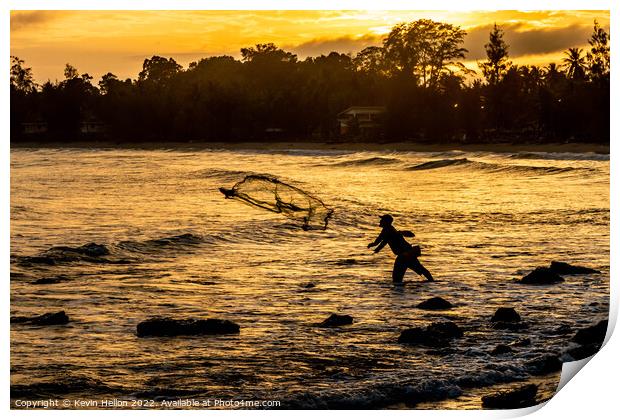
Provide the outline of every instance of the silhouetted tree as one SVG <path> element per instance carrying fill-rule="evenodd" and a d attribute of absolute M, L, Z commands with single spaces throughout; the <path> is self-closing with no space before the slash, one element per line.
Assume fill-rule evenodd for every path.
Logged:
<path fill-rule="evenodd" d="M 365 48 L 358 53 L 353 60 L 353 63 L 357 71 L 377 75 L 383 75 L 387 71 L 385 59 L 385 49 L 381 47 L 373 46 Z"/>
<path fill-rule="evenodd" d="M 591 78 L 597 80 L 607 78 L 609 78 L 610 66 L 610 55 L 609 36 L 605 30 L 601 27 L 595 19 L 594 24 L 594 29 L 590 39 L 588 41 L 592 49 L 587 54 L 588 69 Z"/>
<path fill-rule="evenodd" d="M 258 44 L 254 47 L 244 48 L 240 49 L 243 61 L 248 62 L 265 60 L 266 61 L 279 61 L 293 63 L 297 61 L 297 57 L 296 55 L 285 51 L 279 48 L 274 43 L 268 43 L 266 44 Z"/>
<path fill-rule="evenodd" d="M 384 41 L 385 56 L 389 64 L 388 68 L 391 73 L 399 72 L 405 75 L 414 77 L 421 87 L 436 87 L 441 76 L 464 67 L 457 59 L 463 59 L 467 50 L 460 46 L 463 42 L 466 32 L 458 27 L 449 24 L 436 22 L 426 19 L 421 19 L 413 22 L 396 25 L 388 35 Z"/>
<path fill-rule="evenodd" d="M 506 73 L 511 64 L 511 63 L 508 59 L 508 51 L 509 47 L 503 39 L 503 30 L 495 24 L 489 35 L 489 42 L 484 46 L 488 60 L 477 65 L 481 68 L 483 74 L 486 79 L 488 84 L 492 85 L 496 85 Z"/>
<path fill-rule="evenodd" d="M 586 76 L 586 60 L 584 56 L 582 56 L 583 50 L 579 48 L 569 48 L 565 53 L 566 57 L 563 58 L 564 67 L 566 70 L 567 76 L 571 79 L 584 80 Z"/>
<path fill-rule="evenodd" d="M 154 56 L 150 59 L 145 59 L 143 63 L 143 69 L 139 74 L 138 81 L 149 81 L 155 84 L 162 84 L 176 75 L 182 68 L 182 66 L 176 63 L 176 61 L 172 58 L 167 59 L 159 56 Z"/>
<path fill-rule="evenodd" d="M 37 87 L 34 81 L 31 68 L 25 66 L 24 61 L 15 56 L 11 56 L 10 79 L 10 130 L 12 138 L 22 138 L 22 125 L 23 123 L 37 119 L 36 113 L 38 105 L 37 96 Z"/>
<path fill-rule="evenodd" d="M 32 73 L 32 69 L 28 67 L 24 67 L 25 62 L 16 56 L 11 56 L 10 81 L 12 88 L 21 93 L 28 94 L 34 92 L 36 89 Z"/>
<path fill-rule="evenodd" d="M 68 62 L 65 67 L 64 74 L 66 80 L 68 80 L 76 78 L 79 76 L 78 70 L 70 64 Z"/>

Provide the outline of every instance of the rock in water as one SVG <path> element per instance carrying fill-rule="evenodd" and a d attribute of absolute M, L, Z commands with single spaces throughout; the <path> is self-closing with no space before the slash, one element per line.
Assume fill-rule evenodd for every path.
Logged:
<path fill-rule="evenodd" d="M 417 305 L 417 308 L 421 309 L 430 310 L 440 310 L 449 309 L 453 307 L 451 303 L 444 299 L 440 297 L 434 297 L 424 301 Z"/>
<path fill-rule="evenodd" d="M 492 355 L 498 355 L 508 353 L 512 353 L 513 349 L 509 346 L 504 344 L 499 344 L 489 353 Z"/>
<path fill-rule="evenodd" d="M 597 353 L 603 343 L 606 333 L 608 324 L 608 320 L 603 320 L 594 325 L 578 330 L 571 340 L 581 345 L 566 352 L 576 360 L 587 358 Z"/>
<path fill-rule="evenodd" d="M 572 341 L 577 343 L 583 345 L 595 344 L 600 346 L 603 342 L 606 334 L 608 324 L 608 320 L 602 320 L 595 325 L 581 329 L 579 330 L 571 340 Z"/>
<path fill-rule="evenodd" d="M 529 372 L 534 375 L 544 375 L 562 370 L 562 362 L 557 355 L 546 355 L 537 358 L 526 363 Z"/>
<path fill-rule="evenodd" d="M 540 285 L 556 284 L 564 281 L 564 279 L 554 271 L 549 268 L 543 267 L 537 267 L 537 268 L 521 279 L 519 283 L 523 284 Z"/>
<path fill-rule="evenodd" d="M 419 345 L 430 347 L 445 347 L 449 345 L 449 341 L 454 338 L 459 338 L 463 336 L 463 331 L 459 326 L 452 322 L 436 322 L 424 328 L 420 327 L 409 328 L 402 331 L 398 339 L 399 343 Z"/>
<path fill-rule="evenodd" d="M 502 307 L 504 308 L 498 308 L 491 319 L 493 329 L 503 329 L 512 331 L 516 331 L 528 328 L 528 324 L 524 322 L 521 322 L 521 318 L 519 314 L 512 308 Z"/>
<path fill-rule="evenodd" d="M 579 266 L 575 266 L 564 262 L 560 262 L 552 261 L 550 265 L 550 270 L 560 275 L 566 275 L 589 274 L 600 273 L 600 271 L 587 267 Z"/>
<path fill-rule="evenodd" d="M 514 308 L 502 307 L 497 309 L 495 313 L 491 319 L 491 322 L 504 322 L 513 323 L 520 322 L 521 318 Z"/>
<path fill-rule="evenodd" d="M 46 313 L 42 315 L 38 316 L 30 317 L 11 317 L 10 320 L 11 323 L 23 323 L 27 324 L 44 326 L 47 325 L 63 325 L 69 323 L 69 319 L 64 311 L 53 313 Z"/>
<path fill-rule="evenodd" d="M 239 325 L 231 321 L 218 319 L 183 319 L 161 318 L 153 318 L 140 322 L 137 326 L 137 333 L 138 337 L 155 336 L 203 335 L 207 335 L 230 334 L 239 333 L 240 329 Z"/>
<path fill-rule="evenodd" d="M 432 334 L 425 328 L 418 327 L 414 327 L 403 330 L 398 338 L 398 342 L 405 344 L 421 345 L 429 347 L 445 347 L 449 345 L 449 341 L 443 337 Z"/>
<path fill-rule="evenodd" d="M 529 407 L 535 405 L 536 405 L 536 397 L 538 390 L 538 386 L 534 384 L 529 384 L 513 390 L 505 391 L 482 397 L 482 405 L 484 408 L 501 409 L 512 409 Z"/>
<path fill-rule="evenodd" d="M 343 315 L 333 314 L 319 324 L 317 324 L 321 327 L 334 327 L 353 324 L 353 320 L 352 316 L 348 315 Z"/>
<path fill-rule="evenodd" d="M 600 348 L 600 345 L 592 344 L 584 345 L 568 350 L 567 353 L 576 360 L 584 359 L 592 356 L 597 353 Z"/>

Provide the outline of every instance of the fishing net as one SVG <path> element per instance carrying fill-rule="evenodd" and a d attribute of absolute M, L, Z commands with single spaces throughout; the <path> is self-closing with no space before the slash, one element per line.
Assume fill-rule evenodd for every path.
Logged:
<path fill-rule="evenodd" d="M 218 189 L 228 198 L 234 198 L 253 206 L 284 215 L 290 219 L 302 222 L 303 230 L 314 229 L 326 229 L 333 210 L 327 208 L 321 200 L 294 186 L 282 182 L 277 179 L 262 175 L 249 175 L 229 189 L 222 188 Z"/>

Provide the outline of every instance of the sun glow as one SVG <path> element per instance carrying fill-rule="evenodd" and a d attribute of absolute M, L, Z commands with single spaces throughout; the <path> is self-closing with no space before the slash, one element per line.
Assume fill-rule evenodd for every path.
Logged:
<path fill-rule="evenodd" d="M 155 55 L 172 57 L 183 66 L 203 57 L 214 55 L 231 55 L 238 58 L 240 48 L 258 43 L 273 42 L 303 58 L 336 51 L 355 54 L 368 45 L 380 45 L 382 39 L 395 24 L 421 19 L 430 19 L 458 25 L 469 32 L 465 42 L 469 52 L 466 61 L 478 61 L 490 27 L 495 22 L 507 28 L 506 40 L 512 45 L 511 58 L 515 61 L 537 64 L 550 59 L 557 60 L 566 48 L 585 45 L 594 19 L 598 20 L 604 28 L 609 28 L 609 11 L 472 11 L 468 12 L 432 11 L 359 10 L 262 11 L 242 10 L 238 11 L 11 11 L 11 54 L 19 56 L 32 68 L 37 81 L 62 79 L 64 66 L 67 62 L 97 78 L 110 70 L 121 78 L 136 77 L 145 58 Z M 541 45 L 549 45 L 548 51 L 539 52 Z"/>

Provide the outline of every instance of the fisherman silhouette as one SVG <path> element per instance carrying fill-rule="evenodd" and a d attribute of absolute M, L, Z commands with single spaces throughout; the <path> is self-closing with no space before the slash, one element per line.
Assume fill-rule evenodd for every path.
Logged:
<path fill-rule="evenodd" d="M 394 228 L 393 224 L 393 218 L 390 214 L 381 216 L 379 226 L 383 228 L 376 240 L 368 245 L 368 249 L 376 246 L 374 253 L 380 252 L 387 243 L 396 257 L 392 275 L 394 283 L 401 284 L 408 267 L 418 274 L 426 277 L 427 281 L 434 281 L 430 272 L 418 261 L 417 257 L 421 255 L 420 246 L 413 246 L 406 241 L 403 237 L 415 237 L 414 233 L 410 231 L 399 231 Z"/>

